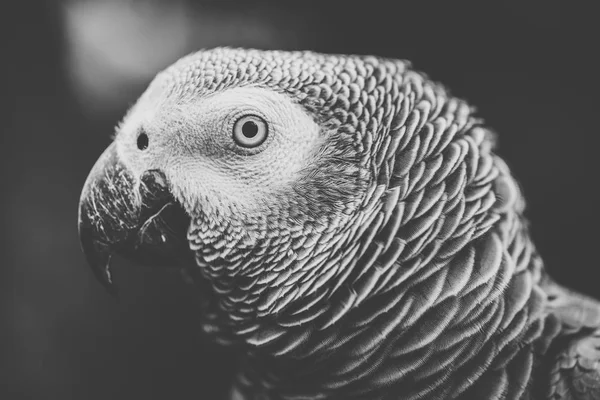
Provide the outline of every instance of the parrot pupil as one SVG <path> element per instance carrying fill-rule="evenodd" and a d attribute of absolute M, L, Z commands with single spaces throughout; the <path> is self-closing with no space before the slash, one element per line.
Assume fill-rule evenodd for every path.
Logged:
<path fill-rule="evenodd" d="M 258 132 L 258 127 L 256 123 L 251 121 L 248 121 L 243 124 L 242 128 L 242 132 L 245 137 L 249 138 L 253 138 Z"/>
<path fill-rule="evenodd" d="M 147 134 L 143 133 L 142 133 L 138 136 L 137 141 L 137 146 L 139 150 L 144 150 L 148 147 L 149 141 Z"/>

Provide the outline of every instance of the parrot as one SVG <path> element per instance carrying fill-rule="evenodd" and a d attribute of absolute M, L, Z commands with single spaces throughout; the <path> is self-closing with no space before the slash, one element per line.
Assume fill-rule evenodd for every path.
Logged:
<path fill-rule="evenodd" d="M 78 229 L 82 251 L 95 276 L 109 292 L 117 292 L 110 264 L 114 255 L 151 267 L 179 269 L 201 298 L 203 331 L 214 343 L 234 349 L 243 357 L 227 395 L 231 400 L 383 399 L 600 399 L 600 301 L 559 284 L 549 275 L 532 239 L 523 190 L 498 152 L 498 136 L 477 113 L 477 109 L 407 61 L 372 55 L 325 54 L 309 50 L 270 50 L 218 47 L 190 53 L 159 72 L 117 126 L 113 141 L 96 161 L 84 183 L 78 207 Z"/>

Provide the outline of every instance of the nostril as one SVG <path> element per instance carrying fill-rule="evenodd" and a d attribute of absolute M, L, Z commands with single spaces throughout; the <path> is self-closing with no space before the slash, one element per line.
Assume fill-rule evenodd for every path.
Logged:
<path fill-rule="evenodd" d="M 147 149 L 149 143 L 149 139 L 146 133 L 143 132 L 139 134 L 137 138 L 137 146 L 139 150 L 143 150 Z"/>

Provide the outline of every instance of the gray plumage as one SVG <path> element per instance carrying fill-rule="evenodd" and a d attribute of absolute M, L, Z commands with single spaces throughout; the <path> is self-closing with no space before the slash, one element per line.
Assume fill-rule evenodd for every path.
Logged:
<path fill-rule="evenodd" d="M 198 287 L 204 302 L 205 331 L 220 343 L 236 346 L 247 356 L 230 396 L 235 399 L 600 399 L 600 305 L 597 301 L 569 291 L 551 281 L 530 237 L 524 215 L 525 199 L 505 163 L 495 153 L 495 137 L 474 109 L 404 61 L 371 57 L 219 48 L 191 54 L 160 73 L 120 125 L 115 141 L 95 166 L 83 190 L 79 214 L 83 248 L 101 280 L 111 284 L 108 262 L 113 251 L 141 261 L 178 264 Z M 241 118 L 250 118 L 264 141 L 255 141 L 256 132 L 238 138 Z M 167 217 L 165 209 L 180 209 L 178 217 Z M 139 145 L 140 134 L 148 138 L 147 148 Z"/>

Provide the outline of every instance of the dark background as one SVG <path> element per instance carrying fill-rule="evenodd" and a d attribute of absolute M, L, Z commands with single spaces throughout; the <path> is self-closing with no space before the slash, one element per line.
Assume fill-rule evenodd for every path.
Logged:
<path fill-rule="evenodd" d="M 194 298 L 175 273 L 145 269 L 117 260 L 121 292 L 119 302 L 107 295 L 89 272 L 79 247 L 76 223 L 79 193 L 89 170 L 109 141 L 115 125 L 156 72 L 191 50 L 222 45 L 369 54 L 410 59 L 414 65 L 476 105 L 488 124 L 500 134 L 500 151 L 525 189 L 534 238 L 553 275 L 563 283 L 600 297 L 597 278 L 598 174 L 600 162 L 595 145 L 598 130 L 592 119 L 598 103 L 587 82 L 584 64 L 561 22 L 562 10 L 557 1 L 451 2 L 324 2 L 269 3 L 252 1 L 215 2 L 47 1 L 20 1 L 1 6 L 1 87 L 1 167 L 2 219 L 0 273 L 0 399 L 211 399 L 223 392 L 234 362 L 230 357 L 202 340 Z"/>

